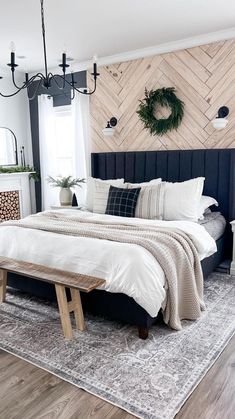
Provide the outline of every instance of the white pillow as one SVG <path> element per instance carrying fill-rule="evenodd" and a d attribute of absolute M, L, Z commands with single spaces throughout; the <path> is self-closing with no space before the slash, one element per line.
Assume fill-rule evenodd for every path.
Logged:
<path fill-rule="evenodd" d="M 198 218 L 199 220 L 203 220 L 204 218 L 204 214 L 207 209 L 211 206 L 213 205 L 218 206 L 218 202 L 213 198 L 209 196 L 202 195 L 200 200 L 199 207 Z"/>
<path fill-rule="evenodd" d="M 96 213 L 105 214 L 106 210 L 109 192 L 110 186 L 111 185 L 106 182 L 101 182 L 100 180 L 94 179 L 93 188 L 93 212 Z M 122 183 L 120 186 L 121 188 L 126 189 L 127 185 Z"/>
<path fill-rule="evenodd" d="M 99 180 L 99 182 L 107 184 L 118 187 L 123 187 L 124 181 L 124 179 L 112 179 L 106 180 L 96 179 L 92 177 L 88 177 L 86 183 L 86 209 L 93 212 L 93 200 L 94 182 L 95 180 Z"/>
<path fill-rule="evenodd" d="M 161 183 L 162 179 L 160 178 L 156 178 L 158 179 L 154 179 L 148 182 L 136 183 L 131 183 L 127 182 L 127 187 L 130 188 L 134 188 L 141 187 L 145 186 L 156 185 L 160 183 Z"/>
<path fill-rule="evenodd" d="M 179 183 L 166 183 L 164 202 L 164 220 L 170 221 L 171 220 L 179 220 L 198 221 L 199 206 L 204 184 L 205 177 L 200 177 L 183 182 Z"/>
<path fill-rule="evenodd" d="M 163 217 L 164 200 L 165 182 L 161 182 L 154 185 L 145 186 L 141 187 L 137 202 L 135 213 L 135 217 L 139 218 L 150 219 L 162 219 Z"/>

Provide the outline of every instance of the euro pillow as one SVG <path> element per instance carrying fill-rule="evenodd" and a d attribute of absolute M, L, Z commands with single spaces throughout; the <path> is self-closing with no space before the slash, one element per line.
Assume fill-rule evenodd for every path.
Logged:
<path fill-rule="evenodd" d="M 218 206 L 218 202 L 213 198 L 209 196 L 202 195 L 200 200 L 199 207 L 198 218 L 199 220 L 203 220 L 204 218 L 204 214 L 207 209 L 211 206 L 216 205 L 214 206 Z"/>
<path fill-rule="evenodd" d="M 94 181 L 97 180 L 100 182 L 110 185 L 119 186 L 121 187 L 124 183 L 124 179 L 113 179 L 105 180 L 97 179 L 92 177 L 88 177 L 87 179 L 86 186 L 86 209 L 89 211 L 93 212 L 94 186 Z"/>
<path fill-rule="evenodd" d="M 108 198 L 107 205 L 105 213 L 110 215 L 126 217 L 135 217 L 135 211 L 138 198 L 141 188 L 131 188 L 133 189 L 118 188 L 110 186 Z"/>
<path fill-rule="evenodd" d="M 173 220 L 185 220 L 197 222 L 198 221 L 199 207 L 203 189 L 205 177 L 199 177 L 184 182 L 176 183 L 170 183 L 166 182 L 164 201 L 164 214 L 163 218 L 168 221 Z"/>

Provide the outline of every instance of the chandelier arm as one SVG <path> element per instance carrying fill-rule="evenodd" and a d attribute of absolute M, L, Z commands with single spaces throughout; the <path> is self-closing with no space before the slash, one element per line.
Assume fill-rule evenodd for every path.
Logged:
<path fill-rule="evenodd" d="M 42 80 L 46 79 L 45 78 L 43 74 L 39 72 L 40 73 L 36 73 L 38 74 L 32 76 L 28 81 L 27 83 L 32 83 L 37 77 Z"/>
<path fill-rule="evenodd" d="M 21 90 L 29 87 L 29 86 L 37 77 L 41 79 L 42 81 L 44 78 L 44 77 L 42 73 L 38 73 L 30 78 L 26 83 L 26 81 L 24 82 L 23 83 L 21 87 L 17 85 L 15 81 L 15 76 L 13 71 L 12 73 L 12 81 L 14 85 L 16 88 Z"/>
<path fill-rule="evenodd" d="M 87 90 L 83 91 L 80 90 L 75 87 L 74 86 L 74 90 L 75 90 L 79 93 L 90 96 L 91 95 L 94 93 L 95 93 L 97 85 L 97 83 L 95 79 L 94 82 L 94 87 L 92 91 L 88 92 Z"/>
<path fill-rule="evenodd" d="M 13 85 L 14 85 L 16 89 L 20 90 L 25 88 L 24 83 L 21 87 L 16 84 L 15 79 L 15 74 L 13 70 L 12 72 L 12 79 Z"/>
<path fill-rule="evenodd" d="M 81 94 L 88 95 L 92 95 L 96 90 L 96 79 L 94 82 L 94 88 L 91 92 L 85 91 L 80 90 L 73 85 L 71 85 L 73 84 L 65 79 L 65 83 L 67 83 L 73 90 L 74 92 L 74 90 Z M 63 76 L 57 75 L 54 76 L 62 77 Z"/>
<path fill-rule="evenodd" d="M 59 89 L 59 90 L 63 90 L 65 87 L 65 80 L 63 76 L 57 74 L 55 75 L 51 74 L 53 73 L 48 73 L 50 74 L 47 76 L 49 76 L 54 80 L 56 84 Z M 56 78 L 64 79 L 63 80 L 63 84 L 64 85 L 60 86 Z"/>
<path fill-rule="evenodd" d="M 72 98 L 70 94 L 70 96 L 64 92 L 64 86 L 63 89 L 61 89 L 64 96 L 69 99 L 73 100 L 75 96 L 74 93 L 74 88 L 73 90 L 73 94 Z M 53 79 L 55 78 L 55 82 L 57 85 L 59 89 L 60 87 L 58 85 L 57 81 L 55 77 L 64 78 L 63 77 L 63 76 L 56 74 L 58 75 L 54 75 L 51 73 L 49 73 Z"/>
<path fill-rule="evenodd" d="M 26 87 L 25 83 L 24 82 L 24 85 L 21 87 L 17 87 L 17 91 L 11 94 L 7 95 L 4 94 L 0 92 L 0 96 L 5 98 L 9 98 L 14 96 L 16 95 L 25 88 L 28 87 L 28 83 Z M 38 92 L 39 88 L 39 86 L 41 86 L 42 81 L 44 78 L 44 77 L 41 73 L 37 73 L 36 75 L 31 78 L 31 79 L 40 76 L 40 81 L 37 87 L 36 92 Z"/>
<path fill-rule="evenodd" d="M 41 78 L 35 90 L 35 91 L 32 96 L 29 96 L 29 91 L 28 93 L 28 97 L 29 101 L 33 100 L 35 99 L 42 84 L 43 79 Z"/>
<path fill-rule="evenodd" d="M 27 86 L 27 88 L 34 82 L 37 77 L 41 80 L 44 80 L 44 77 L 42 73 L 37 73 L 37 74 L 31 77 L 27 82 L 25 80 L 24 84 L 26 88 Z"/>
<path fill-rule="evenodd" d="M 23 91 L 23 88 L 19 88 L 18 90 L 17 88 L 17 91 L 11 94 L 7 95 L 4 94 L 0 92 L 0 96 L 5 98 L 9 98 L 14 96 L 20 92 L 22 89 Z"/>

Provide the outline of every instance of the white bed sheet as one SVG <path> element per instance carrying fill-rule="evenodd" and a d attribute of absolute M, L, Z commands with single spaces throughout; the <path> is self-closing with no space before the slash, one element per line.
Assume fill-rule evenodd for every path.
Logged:
<path fill-rule="evenodd" d="M 157 315 L 165 299 L 165 276 L 163 270 L 153 256 L 145 249 L 137 245 L 128 244 L 88 238 L 68 236 L 48 232 L 3 225 L 0 228 L 0 255 L 16 259 L 80 273 L 91 275 L 105 279 L 106 283 L 102 288 L 112 293 L 123 293 L 131 297 L 153 317 Z M 60 210 L 60 215 L 76 217 L 78 215 L 91 220 L 100 220 L 112 223 L 167 226 L 176 227 L 189 235 L 197 249 L 201 260 L 216 252 L 216 243 L 203 227 L 196 223 L 185 221 L 164 221 L 119 217 L 74 210 Z"/>

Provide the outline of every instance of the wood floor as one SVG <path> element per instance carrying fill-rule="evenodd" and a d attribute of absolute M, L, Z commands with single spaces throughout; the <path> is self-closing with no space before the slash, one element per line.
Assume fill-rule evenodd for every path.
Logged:
<path fill-rule="evenodd" d="M 133 419 L 133 416 L 118 408 L 46 372 L 12 355 L 0 350 L 0 419 L 76 419 Z M 187 401 L 176 417 L 178 419 L 235 419 L 235 335 L 220 357 Z"/>

